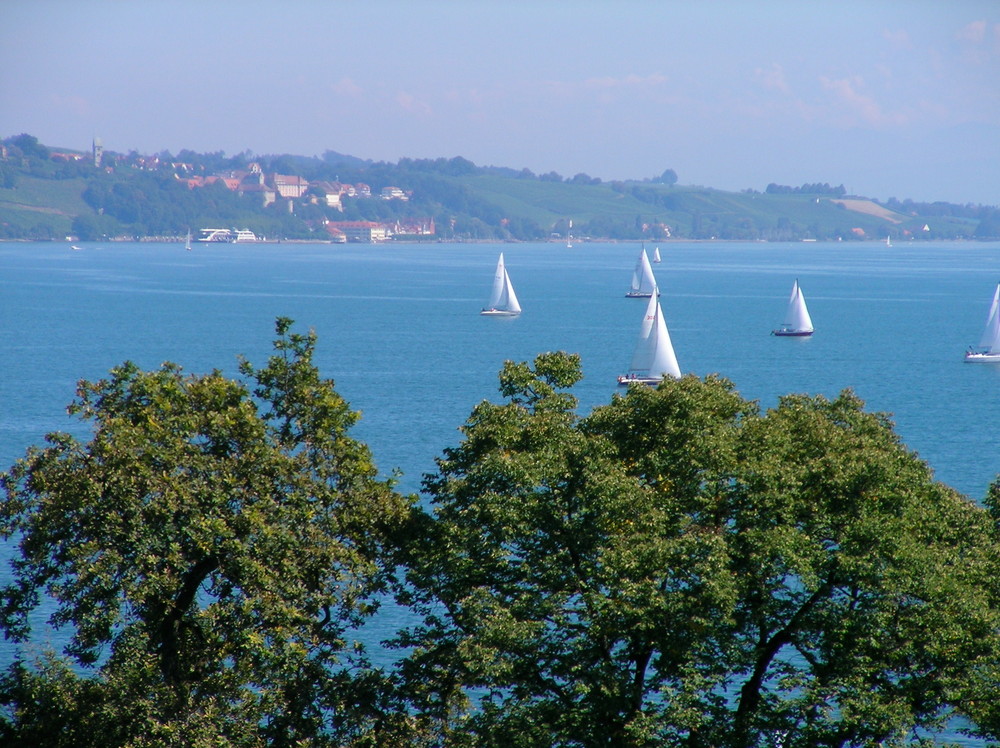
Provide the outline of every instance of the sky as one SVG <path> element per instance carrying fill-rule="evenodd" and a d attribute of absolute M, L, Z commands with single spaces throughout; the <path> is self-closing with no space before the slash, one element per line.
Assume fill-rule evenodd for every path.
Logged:
<path fill-rule="evenodd" d="M 571 0 L 3 0 L 0 16 L 0 138 L 28 132 L 47 146 L 87 150 L 98 136 L 107 150 L 150 154 L 168 151 L 319 155 L 328 150 L 376 161 L 460 156 L 478 164 L 613 180 L 653 178 L 672 168 L 681 183 L 735 191 L 822 182 L 873 198 L 1000 205 L 1000 3 L 996 0 Z"/>

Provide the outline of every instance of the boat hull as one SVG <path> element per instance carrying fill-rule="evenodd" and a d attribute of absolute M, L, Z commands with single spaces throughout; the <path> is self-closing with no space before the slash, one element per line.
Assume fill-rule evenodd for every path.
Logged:
<path fill-rule="evenodd" d="M 518 316 L 521 312 L 491 309 L 485 309 L 480 312 L 480 316 L 486 316 L 509 317 Z"/>
<path fill-rule="evenodd" d="M 657 378 L 649 377 L 637 377 L 619 376 L 617 380 L 619 386 L 627 386 L 634 383 L 642 384 L 652 386 L 658 386 L 662 380 L 662 377 Z"/>
<path fill-rule="evenodd" d="M 970 352 L 965 354 L 964 360 L 968 363 L 1000 363 L 1000 353 L 974 353 Z"/>
<path fill-rule="evenodd" d="M 807 337 L 812 335 L 814 331 L 812 330 L 774 330 L 771 334 L 775 336 L 788 337 Z"/>
<path fill-rule="evenodd" d="M 650 292 L 633 292 L 629 291 L 624 295 L 628 298 L 650 298 L 653 294 Z M 657 293 L 657 297 L 661 294 Z"/>

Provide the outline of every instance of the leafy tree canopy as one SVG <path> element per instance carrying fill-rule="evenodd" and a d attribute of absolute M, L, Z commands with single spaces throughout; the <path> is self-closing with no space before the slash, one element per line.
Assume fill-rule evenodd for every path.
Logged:
<path fill-rule="evenodd" d="M 78 669 L 70 669 L 56 659 L 35 667 L 19 662 L 6 674 L 0 693 L 9 709 L 0 727 L 5 744 L 88 745 L 282 745 L 343 745 L 358 734 L 391 733 L 402 712 L 384 709 L 385 684 L 351 633 L 376 611 L 393 569 L 390 540 L 406 520 L 410 504 L 377 475 L 368 449 L 347 434 L 358 417 L 312 364 L 315 336 L 291 333 L 291 320 L 278 319 L 274 354 L 262 369 L 243 361 L 244 382 L 226 379 L 218 372 L 193 377 L 171 363 L 149 373 L 125 362 L 105 380 L 81 383 L 70 413 L 93 425 L 93 437 L 84 444 L 65 434 L 49 434 L 45 448 L 34 448 L 2 478 L 7 495 L 0 512 L 2 535 L 21 542 L 11 581 L 2 591 L 2 625 L 9 638 L 26 639 L 31 616 L 44 594 L 53 602 L 51 626 L 73 628 L 65 650 Z"/>
<path fill-rule="evenodd" d="M 580 376 L 578 362 L 563 354 L 545 354 L 529 365 L 508 363 L 500 377 L 504 404 L 479 404 L 464 427 L 465 441 L 445 453 L 425 487 L 433 503 L 432 538 L 412 551 L 411 580 L 423 621 L 401 640 L 415 649 L 407 663 L 422 712 L 454 745 L 563 746 L 886 746 L 907 744 L 919 728 L 935 728 L 952 714 L 996 703 L 990 681 L 997 676 L 999 543 L 989 514 L 934 480 L 928 467 L 902 445 L 885 416 L 868 413 L 850 391 L 836 399 L 792 395 L 763 415 L 721 378 L 666 380 L 656 389 L 636 386 L 583 419 L 575 415 L 576 400 L 566 391 Z M 470 692 L 481 699 L 477 709 L 467 708 Z"/>

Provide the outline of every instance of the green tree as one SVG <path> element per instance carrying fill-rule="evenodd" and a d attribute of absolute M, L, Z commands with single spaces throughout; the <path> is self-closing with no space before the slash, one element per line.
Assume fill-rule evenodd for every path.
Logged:
<path fill-rule="evenodd" d="M 171 363 L 148 373 L 128 362 L 114 369 L 107 380 L 81 383 L 70 412 L 93 426 L 93 437 L 85 444 L 66 434 L 49 434 L 45 448 L 33 448 L 2 479 L 7 492 L 0 516 L 3 537 L 20 540 L 12 581 L 2 591 L 4 632 L 19 641 L 29 636 L 29 616 L 46 594 L 55 606 L 49 624 L 73 628 L 64 650 L 79 673 L 56 660 L 38 665 L 16 663 L 2 683 L 6 714 L 0 725 L 5 744 L 31 744 L 33 736 L 49 735 L 48 745 L 349 745 L 365 736 L 366 745 L 399 744 L 395 731 L 405 724 L 401 711 L 388 708 L 387 681 L 369 663 L 353 632 L 376 612 L 393 570 L 390 538 L 406 521 L 410 504 L 378 477 L 368 449 L 346 433 L 358 418 L 312 363 L 316 335 L 291 333 L 291 320 L 278 319 L 274 355 L 259 370 L 244 360 L 240 370 L 254 389 L 216 373 L 190 376 Z"/>
<path fill-rule="evenodd" d="M 667 168 L 656 181 L 669 185 L 673 185 L 677 183 L 678 177 L 674 170 Z"/>
<path fill-rule="evenodd" d="M 533 365 L 507 363 L 500 376 L 503 404 L 482 403 L 471 413 L 460 446 L 447 450 L 424 485 L 433 505 L 427 538 L 410 558 L 414 601 L 424 619 L 400 641 L 414 648 L 406 664 L 419 709 L 451 745 L 559 746 L 823 746 L 899 745 L 987 698 L 998 655 L 998 538 L 989 514 L 933 479 L 928 467 L 902 445 L 884 416 L 864 412 L 861 402 L 848 392 L 833 400 L 792 395 L 763 415 L 720 378 L 666 380 L 656 389 L 637 386 L 581 419 L 568 389 L 581 376 L 577 360 L 564 354 L 544 354 Z"/>

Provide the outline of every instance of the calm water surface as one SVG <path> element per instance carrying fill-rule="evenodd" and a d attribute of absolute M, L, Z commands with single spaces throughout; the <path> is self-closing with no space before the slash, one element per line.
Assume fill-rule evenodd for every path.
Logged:
<path fill-rule="evenodd" d="M 8 466 L 50 430 L 80 430 L 64 413 L 78 379 L 97 379 L 126 359 L 150 369 L 169 359 L 195 374 L 216 368 L 236 377 L 239 354 L 259 364 L 269 356 L 275 317 L 286 316 L 319 334 L 316 364 L 363 417 L 354 434 L 369 444 L 382 471 L 402 470 L 402 489 L 414 493 L 442 450 L 459 442 L 458 428 L 478 401 L 497 398 L 496 375 L 505 359 L 529 360 L 542 351 L 564 350 L 581 354 L 585 378 L 575 389 L 583 413 L 611 399 L 616 377 L 627 367 L 646 302 L 624 298 L 639 248 L 636 244 L 413 245 L 401 246 L 273 244 L 200 246 L 186 253 L 180 244 L 83 244 L 81 252 L 57 243 L 0 244 L 0 364 L 0 469 Z M 659 245 L 663 263 L 654 265 L 664 313 L 682 371 L 700 374 L 719 373 L 732 380 L 742 395 L 769 407 L 782 395 L 795 391 L 832 397 L 849 386 L 874 410 L 890 412 L 905 443 L 933 467 L 937 478 L 979 501 L 1000 469 L 1000 433 L 995 416 L 1000 399 L 1000 366 L 964 364 L 962 351 L 978 341 L 994 286 L 1000 279 L 1000 243 L 843 244 L 668 243 Z M 524 310 L 516 319 L 480 318 L 501 250 Z M 781 321 L 792 283 L 798 277 L 817 331 L 811 339 L 779 339 L 768 335 Z M 12 652 L 0 649 L 0 665 Z"/>

